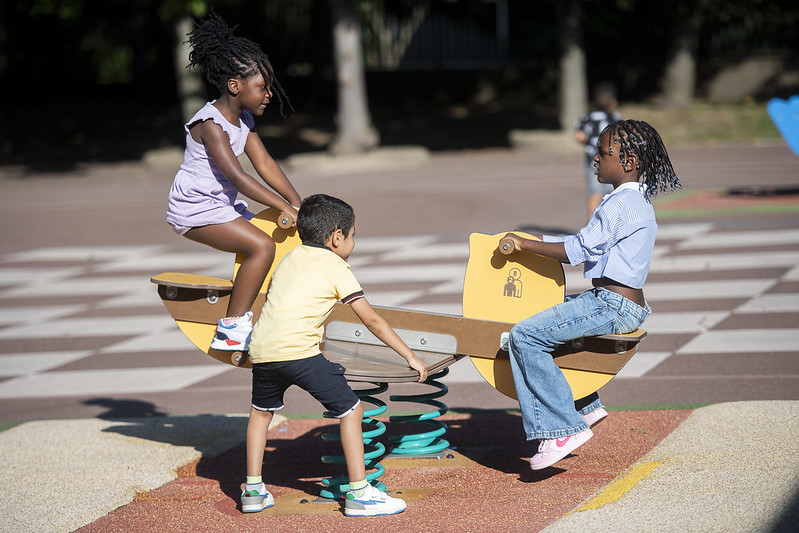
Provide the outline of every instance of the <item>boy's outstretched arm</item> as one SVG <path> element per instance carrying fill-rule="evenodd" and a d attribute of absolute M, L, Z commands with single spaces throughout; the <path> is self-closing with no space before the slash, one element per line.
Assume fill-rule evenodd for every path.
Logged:
<path fill-rule="evenodd" d="M 365 298 L 359 298 L 350 304 L 352 309 L 364 325 L 379 339 L 395 351 L 407 361 L 410 368 L 417 371 L 419 374 L 418 382 L 424 382 L 427 378 L 427 367 L 400 338 L 383 317 L 378 314 Z"/>

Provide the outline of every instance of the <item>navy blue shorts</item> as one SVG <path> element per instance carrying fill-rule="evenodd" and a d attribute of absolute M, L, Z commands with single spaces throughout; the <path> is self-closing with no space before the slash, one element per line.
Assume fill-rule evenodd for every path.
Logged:
<path fill-rule="evenodd" d="M 253 365 L 252 406 L 261 411 L 274 411 L 283 408 L 283 399 L 285 391 L 292 385 L 296 385 L 309 393 L 325 407 L 333 416 L 340 418 L 352 411 L 360 401 L 347 382 L 344 376 L 345 369 L 341 364 L 329 362 L 321 353 L 313 357 L 290 361 L 259 363 Z"/>

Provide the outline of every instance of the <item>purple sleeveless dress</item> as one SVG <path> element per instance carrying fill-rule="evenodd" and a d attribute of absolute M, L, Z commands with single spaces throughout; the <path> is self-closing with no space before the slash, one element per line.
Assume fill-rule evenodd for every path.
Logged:
<path fill-rule="evenodd" d="M 238 191 L 226 178 L 211 158 L 204 145 L 196 142 L 189 132 L 189 126 L 208 119 L 221 126 L 228 136 L 232 150 L 237 157 L 243 152 L 248 135 L 254 127 L 254 119 L 250 113 L 243 111 L 238 125 L 234 125 L 227 121 L 218 109 L 209 102 L 191 118 L 184 128 L 186 132 L 186 145 L 183 161 L 170 190 L 166 220 L 180 235 L 195 227 L 229 222 L 244 214 L 248 204 L 242 200 L 236 201 Z"/>

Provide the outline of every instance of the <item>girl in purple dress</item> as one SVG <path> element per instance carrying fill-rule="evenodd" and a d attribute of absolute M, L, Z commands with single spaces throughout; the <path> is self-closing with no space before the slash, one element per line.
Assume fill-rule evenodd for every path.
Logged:
<path fill-rule="evenodd" d="M 208 82 L 220 91 L 219 98 L 206 104 L 184 127 L 186 134 L 186 147 L 183 161 L 170 190 L 167 220 L 179 234 L 219 250 L 243 255 L 229 302 L 226 318 L 220 320 L 211 348 L 225 350 L 247 350 L 252 326 L 251 308 L 274 259 L 275 244 L 271 237 L 249 222 L 252 217 L 245 202 L 237 199 L 239 193 L 264 205 L 296 216 L 301 198 L 282 170 L 268 152 L 254 129 L 254 116 L 261 116 L 273 96 L 277 96 L 282 116 L 286 105 L 292 113 L 291 104 L 275 76 L 269 60 L 257 44 L 245 38 L 237 37 L 221 17 L 212 14 L 188 35 L 192 49 L 189 65 L 202 68 Z M 237 158 L 242 152 L 246 153 L 258 174 L 270 189 L 244 171 Z"/>

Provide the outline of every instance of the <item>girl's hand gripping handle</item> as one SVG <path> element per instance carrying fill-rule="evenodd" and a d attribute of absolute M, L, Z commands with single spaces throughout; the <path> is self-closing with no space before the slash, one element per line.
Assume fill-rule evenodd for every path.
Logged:
<path fill-rule="evenodd" d="M 499 247 L 500 252 L 504 255 L 509 255 L 516 251 L 516 246 L 514 240 L 508 237 L 505 237 L 500 240 Z"/>

